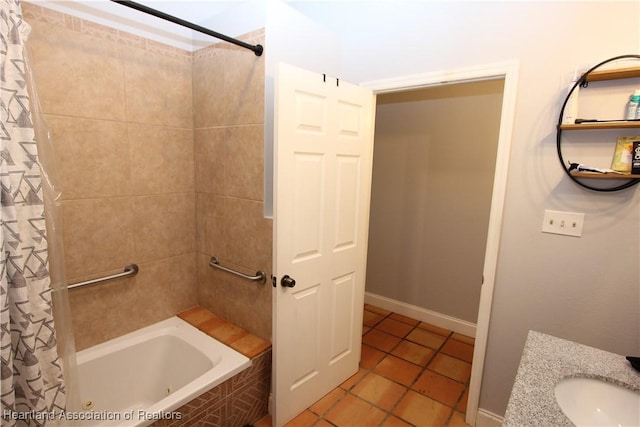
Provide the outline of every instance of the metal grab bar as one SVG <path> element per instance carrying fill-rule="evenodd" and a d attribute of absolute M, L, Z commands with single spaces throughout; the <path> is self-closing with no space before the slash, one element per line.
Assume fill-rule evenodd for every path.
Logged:
<path fill-rule="evenodd" d="M 218 259 L 215 256 L 211 258 L 209 266 L 213 268 L 216 268 L 235 275 L 239 276 L 248 280 L 255 281 L 259 282 L 260 284 L 264 284 L 266 280 L 266 276 L 265 272 L 261 271 L 257 271 L 255 276 L 250 276 L 237 271 L 221 266 Z"/>
<path fill-rule="evenodd" d="M 135 264 L 131 264 L 124 267 L 124 272 L 116 274 L 99 278 L 89 280 L 68 285 L 66 289 L 71 289 L 80 287 L 99 283 L 112 280 L 129 276 L 133 276 L 137 274 L 140 268 Z"/>

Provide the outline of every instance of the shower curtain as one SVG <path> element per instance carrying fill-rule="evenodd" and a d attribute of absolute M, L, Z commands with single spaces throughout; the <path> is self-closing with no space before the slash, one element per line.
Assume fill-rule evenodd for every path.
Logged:
<path fill-rule="evenodd" d="M 66 408 L 66 390 L 63 377 L 63 362 L 58 353 L 58 342 L 54 323 L 52 299 L 53 295 L 47 232 L 53 226 L 45 217 L 45 192 L 50 190 L 47 176 L 41 168 L 31 107 L 32 103 L 27 88 L 31 78 L 26 68 L 24 46 L 31 27 L 23 21 L 19 0 L 0 0 L 0 241 L 3 249 L 0 258 L 0 372 L 2 425 L 57 426 L 57 415 Z"/>

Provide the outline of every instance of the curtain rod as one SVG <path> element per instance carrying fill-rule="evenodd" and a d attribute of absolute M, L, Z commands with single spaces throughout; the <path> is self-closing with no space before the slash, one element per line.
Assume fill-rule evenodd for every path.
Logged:
<path fill-rule="evenodd" d="M 206 28 L 181 19 L 138 3 L 132 1 L 112 0 L 111 1 L 154 16 L 194 30 L 245 48 L 253 51 L 256 56 L 261 56 L 263 52 L 263 46 L 259 44 L 255 45 L 252 45 L 231 37 L 219 33 Z"/>

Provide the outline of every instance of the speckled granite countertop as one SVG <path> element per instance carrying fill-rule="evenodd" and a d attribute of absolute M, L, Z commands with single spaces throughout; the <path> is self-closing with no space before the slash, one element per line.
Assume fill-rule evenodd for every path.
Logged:
<path fill-rule="evenodd" d="M 530 330 L 528 335 L 505 415 L 504 426 L 538 425 L 543 426 L 570 426 L 574 425 L 563 413 L 555 399 L 554 387 L 562 379 L 573 377 L 587 377 L 608 381 L 625 387 L 640 393 L 640 372 L 635 371 L 623 356 Z"/>

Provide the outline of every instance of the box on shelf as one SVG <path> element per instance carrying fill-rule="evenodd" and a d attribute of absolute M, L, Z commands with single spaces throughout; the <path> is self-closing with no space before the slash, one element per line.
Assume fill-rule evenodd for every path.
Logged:
<path fill-rule="evenodd" d="M 632 160 L 634 157 L 634 147 L 633 145 L 634 141 L 640 141 L 640 136 L 621 136 L 618 137 L 611 165 L 611 170 L 623 173 L 631 173 L 632 169 Z"/>
<path fill-rule="evenodd" d="M 632 158 L 632 164 L 631 173 L 634 174 L 640 174 L 640 138 L 636 139 L 638 140 L 633 141 L 632 146 L 633 153 Z"/>

